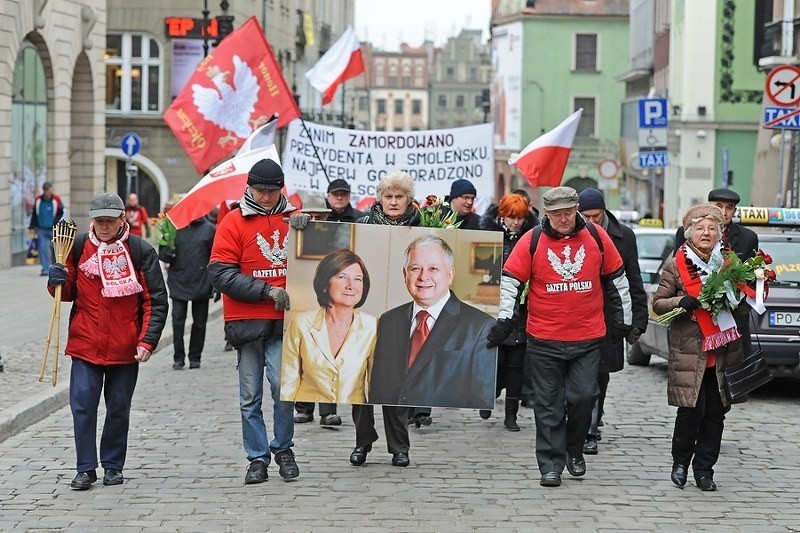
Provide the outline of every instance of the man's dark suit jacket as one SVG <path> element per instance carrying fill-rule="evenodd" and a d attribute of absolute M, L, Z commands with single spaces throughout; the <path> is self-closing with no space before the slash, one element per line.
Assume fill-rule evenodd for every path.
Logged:
<path fill-rule="evenodd" d="M 494 405 L 497 351 L 486 347 L 488 333 L 495 320 L 487 314 L 462 302 L 451 291 L 450 296 L 411 368 L 407 368 L 409 356 L 413 303 L 404 304 L 381 315 L 378 322 L 376 346 L 370 384 L 368 402 L 374 404 L 492 409 Z"/>

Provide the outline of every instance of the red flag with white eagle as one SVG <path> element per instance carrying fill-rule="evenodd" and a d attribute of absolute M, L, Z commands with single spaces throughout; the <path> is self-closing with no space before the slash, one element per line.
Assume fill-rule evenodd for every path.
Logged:
<path fill-rule="evenodd" d="M 322 93 L 322 105 L 327 104 L 331 102 L 339 85 L 365 71 L 360 43 L 352 27 L 348 27 L 334 44 L 306 74 L 307 79 L 312 86 Z"/>
<path fill-rule="evenodd" d="M 164 114 L 164 119 L 187 153 L 198 172 L 202 173 L 238 149 L 254 130 L 278 113 L 277 127 L 282 127 L 301 115 L 296 103 L 284 79 L 270 47 L 256 18 L 252 16 L 239 28 L 226 37 L 198 66 L 182 91 Z"/>
<path fill-rule="evenodd" d="M 241 198 L 247 183 L 248 173 L 255 163 L 263 159 L 271 159 L 280 164 L 277 149 L 273 145 L 268 147 L 256 149 L 230 159 L 222 163 L 213 169 L 198 182 L 190 191 L 167 212 L 167 216 L 177 229 L 188 226 L 192 221 L 207 214 L 225 200 Z"/>
<path fill-rule="evenodd" d="M 521 153 L 513 153 L 507 163 L 516 166 L 532 186 L 547 186 L 556 187 L 560 185 L 569 157 L 583 109 L 579 109 L 555 128 L 531 142 Z"/>

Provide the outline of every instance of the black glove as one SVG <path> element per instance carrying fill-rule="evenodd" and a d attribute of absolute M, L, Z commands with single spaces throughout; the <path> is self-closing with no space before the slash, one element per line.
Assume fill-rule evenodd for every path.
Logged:
<path fill-rule="evenodd" d="M 487 337 L 487 348 L 493 348 L 499 346 L 502 342 L 506 340 L 513 330 L 513 327 L 510 321 L 506 319 L 496 320 L 496 324 L 492 326 Z"/>
<path fill-rule="evenodd" d="M 687 295 L 683 296 L 678 305 L 689 313 L 697 309 L 702 307 L 702 303 L 697 298 Z"/>
<path fill-rule="evenodd" d="M 635 344 L 641 336 L 642 332 L 637 328 L 633 327 L 627 335 L 626 337 L 626 341 L 631 345 Z"/>
<path fill-rule="evenodd" d="M 290 310 L 290 301 L 288 292 L 284 289 L 279 287 L 269 287 L 266 295 L 267 299 L 270 299 L 274 301 L 276 310 L 281 311 Z"/>
<path fill-rule="evenodd" d="M 67 268 L 64 264 L 58 263 L 53 263 L 49 269 L 48 278 L 48 286 L 61 286 L 65 284 L 67 279 L 68 272 Z"/>
<path fill-rule="evenodd" d="M 162 254 L 165 262 L 172 262 L 176 257 L 176 249 L 173 247 L 165 247 Z"/>

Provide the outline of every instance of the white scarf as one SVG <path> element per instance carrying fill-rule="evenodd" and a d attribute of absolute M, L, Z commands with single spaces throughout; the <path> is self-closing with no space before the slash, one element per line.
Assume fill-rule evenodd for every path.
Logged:
<path fill-rule="evenodd" d="M 97 252 L 93 254 L 83 263 L 79 265 L 79 269 L 91 279 L 99 275 L 103 286 L 101 294 L 106 297 L 119 297 L 131 295 L 142 292 L 143 288 L 137 279 L 130 254 L 123 243 L 128 240 L 130 227 L 127 222 L 123 224 L 121 236 L 109 242 L 102 242 L 97 238 L 92 222 L 88 236 L 89 240 L 98 247 Z"/>
<path fill-rule="evenodd" d="M 712 272 L 720 270 L 724 261 L 721 242 L 717 242 L 711 252 L 708 263 L 701 259 L 691 246 L 686 245 L 685 250 L 687 258 L 698 268 L 701 281 L 704 284 Z M 722 331 L 728 330 L 737 327 L 733 316 L 730 311 L 721 311 L 717 317 L 717 324 Z M 733 308 L 737 307 L 741 299 L 741 295 L 737 296 L 736 292 L 732 286 L 726 282 L 726 296 Z"/>

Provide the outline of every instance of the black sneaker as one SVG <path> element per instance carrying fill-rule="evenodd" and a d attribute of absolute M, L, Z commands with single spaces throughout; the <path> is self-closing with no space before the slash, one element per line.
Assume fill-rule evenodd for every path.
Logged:
<path fill-rule="evenodd" d="M 124 477 L 122 471 L 114 469 L 106 469 L 103 480 L 103 486 L 119 485 L 123 483 Z"/>
<path fill-rule="evenodd" d="M 182 361 L 175 361 L 172 366 L 172 369 L 175 370 L 181 370 L 185 367 L 185 363 Z"/>
<path fill-rule="evenodd" d="M 70 487 L 75 490 L 88 490 L 93 483 L 97 481 L 97 476 L 95 470 L 90 470 L 92 471 L 78 472 L 77 474 L 70 484 Z"/>
<path fill-rule="evenodd" d="M 274 454 L 274 458 L 279 467 L 279 475 L 285 480 L 291 480 L 297 478 L 300 472 L 295 460 L 295 456 L 291 449 L 279 450 Z"/>
<path fill-rule="evenodd" d="M 341 418 L 336 414 L 331 414 L 323 415 L 320 420 L 320 425 L 325 426 L 341 426 L 342 422 Z"/>
<path fill-rule="evenodd" d="M 267 465 L 263 460 L 258 459 L 251 462 L 248 467 L 245 478 L 245 484 L 254 484 L 266 482 L 268 478 Z"/>

